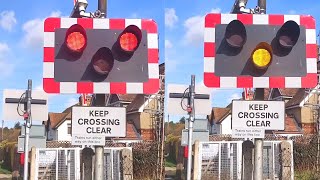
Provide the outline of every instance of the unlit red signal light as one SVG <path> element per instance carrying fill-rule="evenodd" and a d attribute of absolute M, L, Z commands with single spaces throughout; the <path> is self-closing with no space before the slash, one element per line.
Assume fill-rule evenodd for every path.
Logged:
<path fill-rule="evenodd" d="M 229 46 L 236 48 L 240 48 L 245 44 L 247 37 L 246 29 L 242 22 L 238 20 L 233 20 L 228 24 L 226 28 L 225 35 L 226 42 L 227 42 Z"/>
<path fill-rule="evenodd" d="M 111 51 L 109 48 L 103 47 L 104 48 L 100 48 L 95 54 L 92 59 L 92 64 L 93 68 L 97 74 L 102 75 L 106 75 L 112 70 L 114 63 L 114 59 Z"/>
<path fill-rule="evenodd" d="M 300 35 L 300 28 L 298 24 L 294 21 L 292 21 L 290 20 L 283 24 L 283 25 L 280 29 L 277 34 L 278 41 L 280 46 L 284 48 L 292 48 L 297 42 Z"/>
<path fill-rule="evenodd" d="M 81 53 L 86 48 L 87 42 L 87 37 L 86 33 L 84 29 L 81 25 L 77 24 L 74 24 L 67 30 L 65 40 L 66 45 L 72 52 Z"/>

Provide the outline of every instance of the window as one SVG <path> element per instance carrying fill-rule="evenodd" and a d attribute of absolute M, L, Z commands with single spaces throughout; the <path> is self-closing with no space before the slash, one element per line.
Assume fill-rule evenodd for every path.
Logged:
<path fill-rule="evenodd" d="M 67 124 L 68 130 L 68 134 L 71 134 L 71 123 L 69 123 Z"/>

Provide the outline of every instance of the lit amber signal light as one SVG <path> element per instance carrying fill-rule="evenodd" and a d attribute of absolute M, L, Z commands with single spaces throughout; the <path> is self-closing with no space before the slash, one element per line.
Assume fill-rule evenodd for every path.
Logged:
<path fill-rule="evenodd" d="M 259 69 L 264 69 L 268 67 L 271 63 L 272 59 L 272 49 L 270 45 L 268 43 L 262 42 L 263 43 L 259 43 L 255 49 L 252 54 L 252 61 L 255 67 L 257 67 Z"/>

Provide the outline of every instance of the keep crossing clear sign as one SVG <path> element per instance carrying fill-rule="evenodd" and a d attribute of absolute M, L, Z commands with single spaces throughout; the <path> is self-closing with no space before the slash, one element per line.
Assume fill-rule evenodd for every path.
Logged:
<path fill-rule="evenodd" d="M 253 101 L 233 100 L 232 105 L 232 129 L 237 128 L 244 128 L 272 130 L 284 130 L 285 108 L 285 101 Z"/>
<path fill-rule="evenodd" d="M 77 106 L 73 106 L 72 109 L 72 137 L 74 144 L 82 144 L 84 145 L 99 144 L 97 141 L 104 142 L 105 137 L 126 137 L 126 109 L 123 107 L 93 107 Z"/>

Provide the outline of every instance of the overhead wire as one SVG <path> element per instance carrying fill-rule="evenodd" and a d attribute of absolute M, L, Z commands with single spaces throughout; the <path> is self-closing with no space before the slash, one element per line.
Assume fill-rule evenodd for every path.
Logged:
<path fill-rule="evenodd" d="M 26 93 L 25 92 L 20 96 L 19 101 L 17 107 L 17 112 L 19 116 L 23 116 L 25 112 L 24 113 L 24 109 L 23 112 L 20 108 L 20 106 L 22 99 L 26 98 L 22 96 L 25 96 Z M 21 115 L 19 110 L 21 110 L 23 114 L 22 113 Z"/>
<path fill-rule="evenodd" d="M 182 96 L 180 104 L 181 108 L 185 111 L 188 110 L 184 108 L 183 105 L 187 107 L 189 106 L 185 105 L 183 101 L 185 98 L 186 93 L 189 88 L 186 88 Z"/>

